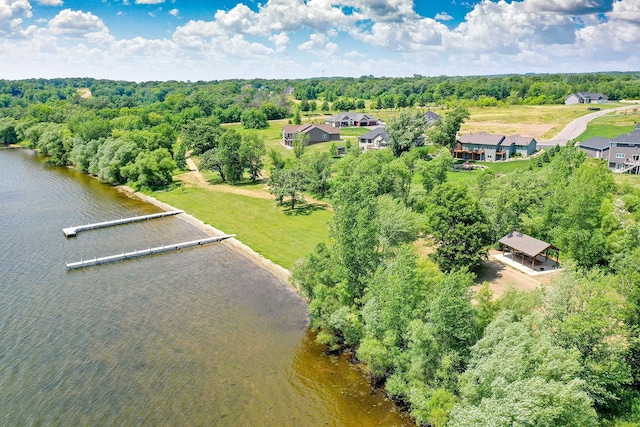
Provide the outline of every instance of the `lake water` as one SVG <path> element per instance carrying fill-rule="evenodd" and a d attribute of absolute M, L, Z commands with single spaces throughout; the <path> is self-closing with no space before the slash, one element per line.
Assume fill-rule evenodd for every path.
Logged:
<path fill-rule="evenodd" d="M 306 329 L 306 306 L 290 288 L 237 252 L 217 244 L 68 272 L 63 263 L 206 237 L 202 231 L 176 216 L 81 233 L 67 240 L 61 230 L 65 227 L 154 212 L 158 209 L 67 168 L 47 168 L 31 150 L 0 149 L 0 424 L 4 426 L 41 425 L 260 426 L 383 426 L 410 425 L 380 393 L 372 395 L 368 382 L 341 357 L 325 356 Z"/>

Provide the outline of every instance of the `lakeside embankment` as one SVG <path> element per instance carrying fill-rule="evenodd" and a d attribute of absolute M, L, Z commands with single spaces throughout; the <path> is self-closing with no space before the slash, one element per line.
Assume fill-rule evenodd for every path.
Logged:
<path fill-rule="evenodd" d="M 243 255 L 262 268 L 268 271 L 285 284 L 289 284 L 290 271 L 285 268 L 266 258 L 236 238 L 231 238 L 220 243 Z M 166 211 L 177 210 L 177 208 L 159 200 L 149 195 L 136 191 L 132 188 L 127 186 L 117 186 L 119 190 L 127 193 L 143 201 Z M 186 212 L 178 216 L 203 231 L 212 236 L 218 236 L 226 233 L 206 223 L 190 214 Z"/>

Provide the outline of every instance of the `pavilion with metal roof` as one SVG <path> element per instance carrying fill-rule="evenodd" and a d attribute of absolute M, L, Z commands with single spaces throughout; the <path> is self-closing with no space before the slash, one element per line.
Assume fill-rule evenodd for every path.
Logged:
<path fill-rule="evenodd" d="M 550 256 L 549 251 L 555 252 L 555 258 L 556 268 L 559 264 L 559 254 L 560 250 L 551 244 L 519 232 L 513 231 L 498 241 L 502 247 L 502 253 L 504 257 L 505 251 L 511 252 L 511 257 L 514 262 L 516 256 L 520 256 L 523 267 L 526 261 L 531 261 L 531 270 L 535 270 L 536 262 L 542 263 L 548 261 Z M 540 255 L 544 255 L 544 261 L 537 259 Z"/>

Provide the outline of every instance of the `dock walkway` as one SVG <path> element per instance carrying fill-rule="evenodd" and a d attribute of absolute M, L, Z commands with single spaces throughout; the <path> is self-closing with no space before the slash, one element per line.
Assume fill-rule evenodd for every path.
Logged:
<path fill-rule="evenodd" d="M 167 245 L 163 245 L 159 247 L 145 249 L 108 256 L 98 258 L 98 257 L 77 262 L 65 263 L 66 268 L 70 270 L 78 269 L 93 266 L 130 259 L 177 250 L 190 247 L 203 245 L 221 241 L 235 236 L 235 234 L 231 234 L 184 242 Z"/>
<path fill-rule="evenodd" d="M 66 237 L 74 237 L 81 231 L 102 228 L 124 224 L 142 221 L 176 215 L 177 215 L 185 212 L 181 210 L 177 210 L 173 211 L 167 211 L 154 214 L 125 218 L 114 220 L 78 226 L 63 228 L 63 232 Z"/>

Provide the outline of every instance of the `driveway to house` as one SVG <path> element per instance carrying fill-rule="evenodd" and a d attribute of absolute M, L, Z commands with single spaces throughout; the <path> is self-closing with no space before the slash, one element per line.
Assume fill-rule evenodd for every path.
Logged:
<path fill-rule="evenodd" d="M 610 113 L 630 109 L 639 109 L 638 104 L 627 106 L 610 109 L 605 109 L 598 111 L 579 117 L 571 122 L 557 135 L 553 138 L 548 140 L 539 140 L 537 145 L 544 147 L 549 147 L 557 145 L 564 146 L 569 141 L 576 138 L 585 131 L 588 123 L 592 120 Z"/>

